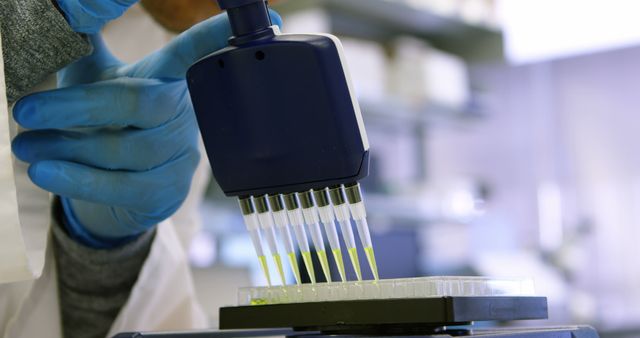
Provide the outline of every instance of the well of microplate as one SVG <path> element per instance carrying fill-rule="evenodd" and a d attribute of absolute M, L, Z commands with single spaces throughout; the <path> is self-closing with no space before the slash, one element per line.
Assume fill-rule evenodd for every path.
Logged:
<path fill-rule="evenodd" d="M 268 287 L 256 287 L 240 288 L 238 292 L 238 306 L 253 305 L 278 304 L 334 301 L 385 299 L 427 298 L 441 297 L 486 296 L 535 296 L 534 284 L 531 279 L 523 278 L 452 277 L 420 277 L 418 278 L 388 279 L 376 281 L 355 281 L 340 283 L 326 283 Z"/>

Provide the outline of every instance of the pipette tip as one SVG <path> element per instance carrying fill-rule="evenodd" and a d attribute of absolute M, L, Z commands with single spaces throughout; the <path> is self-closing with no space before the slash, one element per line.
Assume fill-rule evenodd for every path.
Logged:
<path fill-rule="evenodd" d="M 325 250 L 317 250 L 316 252 L 321 265 L 321 267 L 325 276 L 327 282 L 332 282 L 327 255 Z"/>
<path fill-rule="evenodd" d="M 356 274 L 358 281 L 362 281 L 362 277 L 361 270 L 359 260 L 357 250 L 354 246 L 353 248 L 348 249 L 348 251 L 352 265 Z"/>
<path fill-rule="evenodd" d="M 301 283 L 301 278 L 299 268 L 296 257 L 295 252 L 291 252 L 287 254 L 293 271 L 296 282 L 299 286 Z"/>
<path fill-rule="evenodd" d="M 378 270 L 376 261 L 374 253 L 373 247 L 365 247 L 364 249 L 367 257 L 368 262 L 375 280 L 379 280 Z"/>
<path fill-rule="evenodd" d="M 346 276 L 344 263 L 342 255 L 341 249 L 332 249 L 332 252 L 337 265 L 342 282 L 346 282 Z"/>
<path fill-rule="evenodd" d="M 270 286 L 272 285 L 269 272 L 267 261 L 265 256 L 258 256 L 261 267 L 261 268 L 265 276 L 268 286 Z"/>
<path fill-rule="evenodd" d="M 312 284 L 316 284 L 316 280 L 315 273 L 313 267 L 313 263 L 310 250 L 305 252 L 302 252 L 302 256 L 304 263 L 306 267 L 306 270 L 308 274 Z"/>
<path fill-rule="evenodd" d="M 282 282 L 282 285 L 286 285 L 286 281 L 282 263 L 281 258 L 279 254 L 272 254 L 274 261 L 276 264 L 277 269 Z"/>

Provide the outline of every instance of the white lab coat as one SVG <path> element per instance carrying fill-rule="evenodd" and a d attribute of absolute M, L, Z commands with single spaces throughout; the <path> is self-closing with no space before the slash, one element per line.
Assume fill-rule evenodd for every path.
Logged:
<path fill-rule="evenodd" d="M 196 226 L 195 209 L 207 178 L 207 161 L 203 160 L 200 168 L 194 179 L 192 193 L 185 204 L 175 216 L 160 224 L 149 255 L 127 302 L 114 323 L 108 337 L 122 331 L 147 331 L 204 328 L 208 325 L 205 315 L 197 301 L 190 270 L 185 252 L 187 238 Z M 58 303 L 56 272 L 51 245 L 47 245 L 45 265 L 41 276 L 34 281 L 20 282 L 0 285 L 0 336 L 4 338 L 26 338 L 41 337 L 56 338 L 61 337 L 60 317 Z M 177 227 L 184 236 L 178 235 Z M 46 223 L 41 226 L 46 229 Z"/>
<path fill-rule="evenodd" d="M 204 313 L 198 304 L 185 251 L 191 236 L 199 226 L 196 209 L 201 200 L 203 191 L 209 176 L 208 162 L 204 156 L 193 180 L 190 196 L 180 210 L 170 219 L 158 225 L 157 232 L 148 257 L 127 302 L 119 314 L 110 331 L 108 337 L 122 331 L 148 331 L 205 328 L 208 324 Z M 39 278 L 31 281 L 24 281 L 0 285 L 0 338 L 31 338 L 38 337 L 61 338 L 60 311 L 58 305 L 57 284 L 55 264 L 49 236 L 49 199 L 47 194 L 32 185 L 27 178 L 24 164 L 16 163 L 16 183 L 19 194 L 23 235 L 36 243 L 34 253 L 36 260 L 44 258 L 44 267 Z M 3 63 L 0 52 L 0 65 Z"/>
<path fill-rule="evenodd" d="M 119 314 L 110 331 L 108 337 L 122 331 L 147 331 L 204 328 L 208 325 L 205 315 L 197 301 L 190 270 L 185 252 L 186 243 L 196 227 L 195 209 L 202 193 L 202 188 L 208 177 L 205 158 L 194 178 L 192 193 L 185 204 L 175 216 L 160 224 L 148 257 L 126 304 Z M 34 281 L 20 282 L 0 285 L 0 337 L 6 338 L 61 337 L 60 317 L 58 303 L 56 271 L 51 245 L 48 245 L 45 256 L 45 265 L 41 276 Z M 36 212 L 46 212 L 41 209 L 31 208 Z M 181 237 L 175 229 L 180 229 Z M 41 224 L 45 230 L 47 224 Z M 29 196 L 24 196 L 27 201 Z M 37 198 L 32 201 L 42 200 Z"/>
<path fill-rule="evenodd" d="M 110 331 L 108 338 L 119 332 L 134 331 L 148 331 L 205 328 L 207 324 L 206 317 L 197 302 L 191 275 L 182 246 L 170 220 L 160 224 L 148 258 L 126 304 L 119 314 Z M 38 337 L 61 338 L 61 329 L 58 302 L 56 273 L 50 245 L 47 251 L 45 268 L 41 277 L 34 281 L 14 283 L 0 286 L 0 306 L 6 314 L 0 324 L 5 338 L 29 338 Z"/>

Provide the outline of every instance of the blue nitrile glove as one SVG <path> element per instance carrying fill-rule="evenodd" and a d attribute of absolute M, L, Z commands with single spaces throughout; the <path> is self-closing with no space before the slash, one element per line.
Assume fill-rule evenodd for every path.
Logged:
<path fill-rule="evenodd" d="M 58 73 L 59 89 L 30 95 L 18 101 L 14 108 L 14 117 L 19 124 L 31 130 L 18 135 L 13 142 L 13 151 L 19 159 L 30 163 L 29 176 L 35 184 L 61 197 L 67 229 L 74 238 L 84 244 L 98 248 L 114 247 L 127 241 L 172 215 L 185 199 L 199 158 L 197 142 L 198 132 L 195 117 L 184 78 L 188 67 L 198 59 L 227 45 L 227 40 L 231 33 L 227 17 L 223 14 L 203 22 L 180 35 L 164 48 L 131 65 L 122 64 L 108 52 L 99 37 L 93 36 L 94 52 Z M 277 14 L 272 14 L 275 23 L 281 22 Z"/>
<path fill-rule="evenodd" d="M 137 2 L 137 0 L 52 0 L 56 1 L 59 8 L 66 18 L 70 26 L 75 32 L 89 34 L 93 34 L 98 33 L 103 26 L 108 22 L 119 17 L 131 6 Z"/>

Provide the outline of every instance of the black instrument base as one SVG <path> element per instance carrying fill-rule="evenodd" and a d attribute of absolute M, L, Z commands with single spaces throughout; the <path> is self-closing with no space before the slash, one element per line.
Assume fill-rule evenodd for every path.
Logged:
<path fill-rule="evenodd" d="M 508 297 L 450 297 L 428 298 L 355 300 L 243 306 L 221 308 L 219 325 L 221 329 L 249 329 L 292 328 L 299 331 L 319 331 L 337 334 L 344 333 L 360 333 L 385 332 L 400 333 L 431 332 L 435 329 L 446 326 L 461 325 L 476 321 L 505 321 L 547 318 L 547 302 L 545 297 Z"/>

